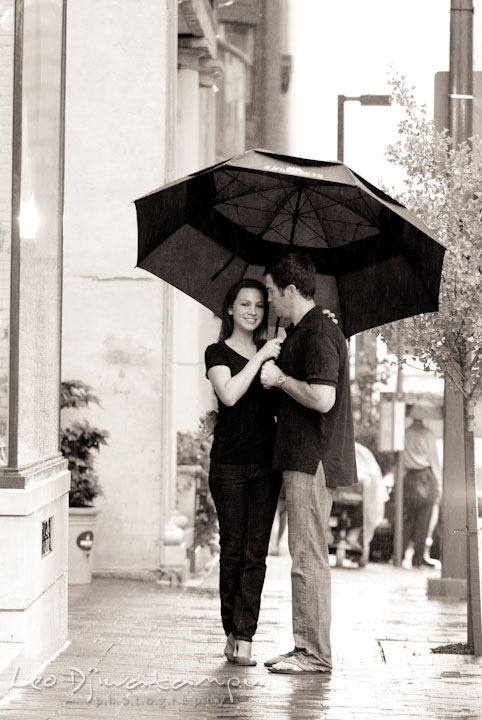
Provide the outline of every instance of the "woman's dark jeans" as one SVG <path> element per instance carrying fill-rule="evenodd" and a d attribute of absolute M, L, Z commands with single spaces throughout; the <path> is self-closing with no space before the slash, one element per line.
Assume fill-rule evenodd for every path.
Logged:
<path fill-rule="evenodd" d="M 266 570 L 266 559 L 272 526 L 281 484 L 281 473 L 273 472 L 268 464 L 238 465 L 211 463 L 209 479 L 209 485 L 218 515 L 220 530 L 220 590 L 222 623 L 227 636 L 232 632 L 236 639 L 251 641 L 256 630 L 260 607 L 260 601 Z"/>

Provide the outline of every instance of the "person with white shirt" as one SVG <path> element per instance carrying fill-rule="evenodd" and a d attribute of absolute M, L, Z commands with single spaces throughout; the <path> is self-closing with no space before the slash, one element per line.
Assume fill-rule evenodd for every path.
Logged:
<path fill-rule="evenodd" d="M 415 406 L 412 411 L 411 415 L 413 422 L 406 432 L 405 440 L 404 461 L 406 473 L 404 481 L 403 544 L 404 556 L 410 544 L 413 544 L 412 566 L 433 565 L 429 558 L 426 548 L 427 539 L 431 540 L 430 524 L 432 533 L 438 518 L 438 504 L 441 496 L 442 484 L 442 470 L 432 430 L 424 425 L 421 411 Z M 406 556 L 403 562 L 407 563 Z"/>

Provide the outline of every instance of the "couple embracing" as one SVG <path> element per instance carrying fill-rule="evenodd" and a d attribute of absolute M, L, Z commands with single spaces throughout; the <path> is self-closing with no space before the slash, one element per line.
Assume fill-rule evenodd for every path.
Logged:
<path fill-rule="evenodd" d="M 330 672 L 332 668 L 330 637 L 331 593 L 327 535 L 334 491 L 338 485 L 350 485 L 357 482 L 346 341 L 339 327 L 314 300 L 317 271 L 307 255 L 289 254 L 265 270 L 265 284 L 245 278 L 233 286 L 225 298 L 219 342 L 208 347 L 205 356 L 207 374 L 218 399 L 219 411 L 213 439 L 209 483 L 218 516 L 220 532 L 220 589 L 222 622 L 227 637 L 225 656 L 239 665 L 254 665 L 251 650 L 259 613 L 270 534 L 282 482 L 285 491 L 288 520 L 288 542 L 292 563 L 291 575 L 294 648 L 264 662 L 272 673 Z M 270 302 L 278 316 L 290 320 L 285 340 L 265 340 Z"/>

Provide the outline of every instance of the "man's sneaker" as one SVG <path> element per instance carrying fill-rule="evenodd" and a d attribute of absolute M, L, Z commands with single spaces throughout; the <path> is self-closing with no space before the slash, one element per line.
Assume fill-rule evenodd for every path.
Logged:
<path fill-rule="evenodd" d="M 296 650 L 292 650 L 284 654 L 281 654 L 273 658 L 269 659 L 264 662 L 265 667 L 271 667 L 276 664 L 283 661 L 287 658 L 294 654 L 295 654 Z"/>

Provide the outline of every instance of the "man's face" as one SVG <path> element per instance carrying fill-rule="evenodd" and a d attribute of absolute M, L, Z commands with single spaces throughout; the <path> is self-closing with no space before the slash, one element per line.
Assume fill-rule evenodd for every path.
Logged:
<path fill-rule="evenodd" d="M 277 316 L 281 318 L 290 318 L 290 305 L 285 291 L 281 292 L 279 288 L 274 283 L 271 274 L 266 274 L 265 283 L 268 293 L 268 299 Z"/>

